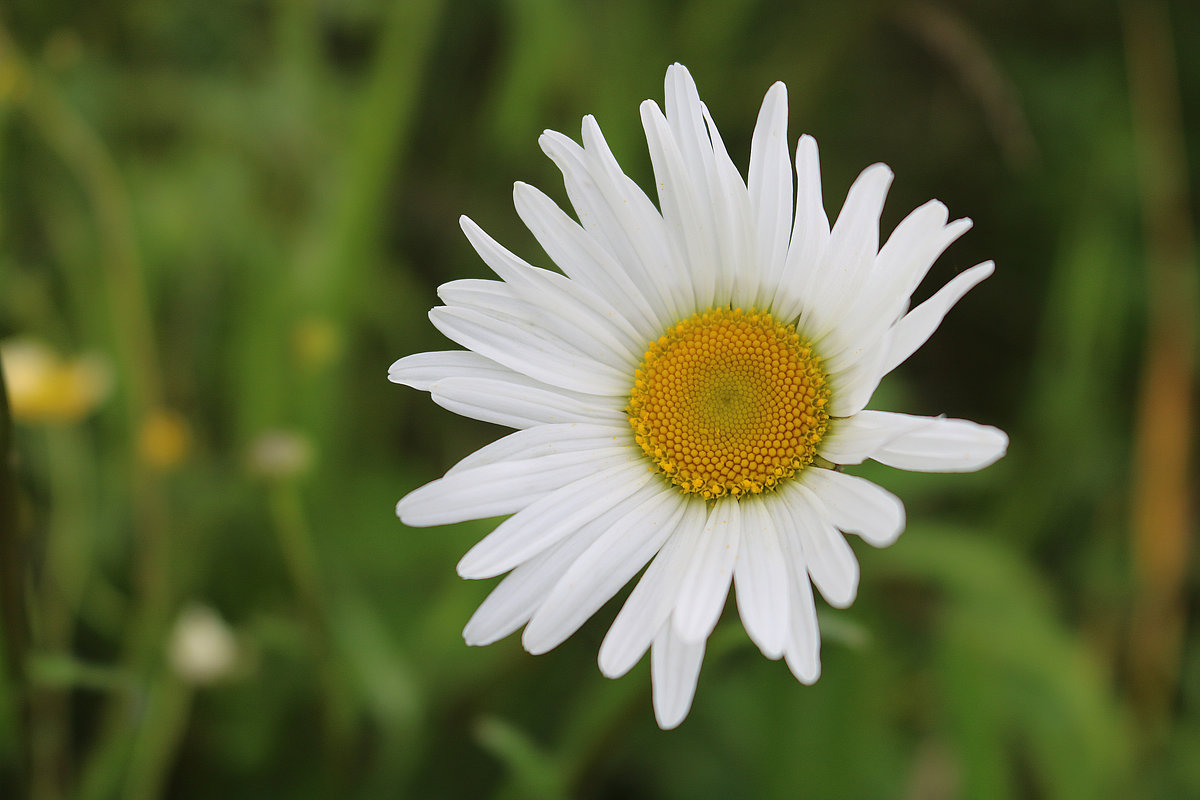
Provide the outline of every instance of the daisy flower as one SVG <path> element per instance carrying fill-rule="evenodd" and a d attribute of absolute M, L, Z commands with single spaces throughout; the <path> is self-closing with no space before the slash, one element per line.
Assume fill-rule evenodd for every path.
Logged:
<path fill-rule="evenodd" d="M 542 134 L 540 146 L 561 170 L 577 221 L 532 185 L 514 185 L 516 211 L 562 273 L 532 266 L 499 245 L 465 216 L 460 222 L 471 244 L 500 280 L 457 280 L 441 286 L 431 322 L 464 350 L 412 354 L 391 365 L 389 379 L 430 393 L 436 403 L 458 414 L 517 430 L 459 461 L 444 476 L 406 495 L 396 509 L 405 525 L 430 526 L 511 514 L 462 558 L 457 570 L 464 579 L 487 579 L 507 573 L 470 619 L 462 634 L 469 645 L 487 645 L 525 626 L 522 642 L 529 653 L 542 654 L 564 641 L 644 568 L 599 649 L 599 670 L 612 679 L 629 671 L 650 649 L 654 714 L 662 729 L 678 726 L 690 709 L 705 648 L 733 586 L 740 618 L 751 639 L 770 660 L 782 658 L 801 683 L 818 679 L 820 642 L 812 586 L 834 607 L 847 607 L 856 596 L 860 568 L 844 534 L 855 534 L 876 548 L 892 544 L 904 528 L 904 505 L 891 492 L 841 469 L 870 459 L 908 471 L 973 471 L 1003 456 L 1008 439 L 999 429 L 961 420 L 864 409 L 881 379 L 923 344 L 957 300 L 994 270 L 990 261 L 964 271 L 915 309 L 908 300 L 937 257 L 972 224 L 966 219 L 949 221 L 945 205 L 932 200 L 909 214 L 879 246 L 879 218 L 893 172 L 881 163 L 867 168 L 854 182 L 832 228 L 823 207 L 816 141 L 803 135 L 796 150 L 794 187 L 789 159 L 786 88 L 778 82 L 767 92 L 754 129 L 747 180 L 734 165 L 688 71 L 677 63 L 666 72 L 665 111 L 648 99 L 640 107 L 658 192 L 658 206 L 623 172 L 591 115 L 582 120 L 582 145 L 555 131 Z"/>

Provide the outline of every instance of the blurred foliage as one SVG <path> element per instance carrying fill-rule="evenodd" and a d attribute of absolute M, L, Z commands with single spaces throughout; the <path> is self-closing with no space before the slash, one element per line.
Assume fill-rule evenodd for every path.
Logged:
<path fill-rule="evenodd" d="M 6 677 L 0 684 L 0 796 L 62 797 L 937 798 L 1200 797 L 1200 598 L 1192 553 L 1163 581 L 1142 567 L 1139 536 L 1186 546 L 1188 529 L 1141 530 L 1134 521 L 1142 466 L 1162 462 L 1136 422 L 1156 407 L 1138 388 L 1165 310 L 1154 302 L 1155 230 L 1189 240 L 1196 225 L 1186 202 L 1200 168 L 1197 106 L 1156 114 L 1200 93 L 1200 49 L 1183 45 L 1200 24 L 1200 5 L 1181 2 L 868 2 L 461 0 L 98 0 L 15 0 L 0 7 L 0 336 L 40 340 L 64 358 L 100 355 L 113 371 L 113 393 L 82 420 L 16 421 L 12 453 L 0 461 L 0 544 Z M 595 112 L 624 167 L 645 187 L 651 174 L 635 106 L 662 93 L 663 70 L 674 59 L 689 65 L 735 159 L 744 169 L 759 98 L 774 79 L 789 84 L 791 133 L 817 136 L 831 214 L 859 169 L 881 159 L 897 172 L 883 228 L 934 195 L 976 226 L 937 263 L 923 292 L 967 266 L 994 257 L 997 274 L 962 302 L 933 341 L 883 385 L 875 406 L 980 419 L 1010 431 L 1009 458 L 979 475 L 915 475 L 868 467 L 859 471 L 905 497 L 911 528 L 891 550 L 856 548 L 863 563 L 862 595 L 850 611 L 823 611 L 824 672 L 812 688 L 760 657 L 731 618 L 713 639 L 690 720 L 670 734 L 654 726 L 646 663 L 617 683 L 602 679 L 593 662 L 615 603 L 551 655 L 527 657 L 516 638 L 468 650 L 457 633 L 489 586 L 458 581 L 453 564 L 489 524 L 408 531 L 391 514 L 396 499 L 501 431 L 456 417 L 384 378 L 397 356 L 445 346 L 424 317 L 438 283 L 486 273 L 457 230 L 461 212 L 533 262 L 547 262 L 510 207 L 510 182 L 525 179 L 566 202 L 558 176 L 535 142 L 544 127 L 576 134 L 581 115 Z M 1144 22 L 1176 43 L 1140 74 L 1131 38 Z M 1156 195 L 1139 147 L 1177 187 Z M 1187 417 L 1166 419 L 1178 442 L 1196 440 Z M 1197 490 L 1195 472 L 1181 472 L 1175 500 Z M 1177 270 L 1194 282 L 1195 261 L 1184 248 Z M 1196 373 L 1165 373 L 1186 395 Z"/>

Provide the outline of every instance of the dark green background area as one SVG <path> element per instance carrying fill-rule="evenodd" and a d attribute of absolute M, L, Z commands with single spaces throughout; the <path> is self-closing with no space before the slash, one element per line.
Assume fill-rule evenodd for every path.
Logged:
<path fill-rule="evenodd" d="M 20 0 L 0 6 L 0 337 L 38 337 L 68 356 L 96 350 L 113 361 L 116 391 L 91 417 L 71 426 L 16 423 L 12 469 L 21 508 L 3 532 L 6 679 L 0 683 L 0 796 L 47 798 L 734 798 L 1184 798 L 1200 796 L 1200 597 L 1191 547 L 1197 511 L 1174 523 L 1165 513 L 1199 492 L 1195 466 L 1170 460 L 1196 433 L 1185 413 L 1196 393 L 1194 216 L 1188 195 L 1200 168 L 1200 5 L 1183 2 L 660 2 L 289 0 Z M 489 275 L 457 228 L 462 213 L 533 264 L 552 266 L 511 208 L 512 181 L 528 181 L 566 204 L 560 176 L 536 143 L 546 127 L 578 137 L 580 117 L 595 113 L 624 169 L 646 188 L 653 184 L 637 103 L 662 97 L 665 68 L 685 62 L 743 173 L 759 102 L 773 80 L 789 85 L 791 142 L 807 131 L 820 142 L 826 209 L 833 217 L 858 171 L 879 160 L 896 171 L 882 230 L 933 196 L 976 225 L 936 263 L 917 300 L 968 266 L 994 258 L 997 273 L 960 302 L 930 343 L 884 382 L 871 407 L 974 419 L 1009 431 L 1009 457 L 980 474 L 942 476 L 855 468 L 905 499 L 910 525 L 896 546 L 880 552 L 853 541 L 863 569 L 859 600 L 845 612 L 822 605 L 823 677 L 811 688 L 756 652 L 730 607 L 710 644 L 690 718 L 669 734 L 654 725 L 647 662 L 615 683 L 598 674 L 595 656 L 617 601 L 551 654 L 530 657 L 515 636 L 486 648 L 466 648 L 459 631 L 492 583 L 458 580 L 455 562 L 494 522 L 408 530 L 392 514 L 397 499 L 503 431 L 444 412 L 424 394 L 387 383 L 387 365 L 404 354 L 450 346 L 425 319 L 440 282 Z M 213 686 L 190 687 L 169 668 L 164 648 L 181 608 L 196 601 L 217 609 L 239 638 L 236 672 Z M 164 473 L 137 459 L 139 425 L 160 406 L 184 416 L 193 437 L 184 462 Z M 301 474 L 264 476 L 247 467 L 252 442 L 276 429 L 302 436 L 315 458 Z"/>

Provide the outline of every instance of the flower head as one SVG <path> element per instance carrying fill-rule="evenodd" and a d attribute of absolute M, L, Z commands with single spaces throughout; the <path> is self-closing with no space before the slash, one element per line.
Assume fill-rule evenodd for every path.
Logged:
<path fill-rule="evenodd" d="M 559 645 L 646 566 L 598 652 L 601 672 L 612 678 L 626 673 L 650 648 L 654 709 L 662 728 L 678 726 L 690 708 L 707 638 L 717 623 L 732 584 L 746 633 L 769 659 L 783 658 L 797 678 L 809 684 L 819 677 L 819 636 L 811 586 L 836 608 L 850 605 L 857 592 L 858 563 L 843 534 L 854 533 L 876 547 L 891 544 L 904 528 L 904 505 L 889 491 L 840 470 L 869 458 L 905 470 L 971 472 L 1003 456 L 1008 439 L 1000 430 L 966 421 L 863 410 L 882 378 L 922 345 L 961 296 L 993 271 L 990 261 L 963 272 L 911 311 L 909 298 L 940 253 L 971 226 L 934 200 L 911 212 L 880 247 L 879 217 L 893 172 L 877 163 L 856 179 L 832 228 L 823 209 L 816 141 L 804 135 L 796 148 L 794 189 L 786 131 L 786 88 L 779 82 L 767 92 L 754 130 L 747 181 L 733 164 L 686 68 L 675 64 L 667 72 L 665 113 L 651 100 L 640 107 L 658 189 L 658 207 L 621 170 L 592 116 L 583 120 L 582 145 L 549 130 L 539 142 L 561 170 L 578 222 L 535 188 L 516 184 L 516 210 L 562 273 L 531 267 L 463 217 L 462 229 L 500 281 L 460 280 L 442 286 L 430 320 L 466 351 L 420 353 L 393 363 L 389 379 L 430 392 L 435 402 L 459 414 L 519 429 L 460 461 L 441 478 L 406 495 L 396 510 L 406 525 L 423 526 L 512 514 L 465 555 L 457 569 L 464 578 L 488 578 L 509 572 L 468 622 L 463 634 L 469 644 L 489 644 L 524 626 L 523 644 L 537 654 Z"/>

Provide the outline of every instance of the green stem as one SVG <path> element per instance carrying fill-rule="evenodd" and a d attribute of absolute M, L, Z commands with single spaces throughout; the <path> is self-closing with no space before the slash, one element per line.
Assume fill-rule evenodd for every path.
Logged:
<path fill-rule="evenodd" d="M 192 688 L 164 669 L 148 695 L 145 719 L 141 721 L 131 754 L 130 767 L 126 776 L 126 788 L 123 796 L 135 800 L 151 800 L 164 796 L 164 789 L 186 730 L 191 711 L 193 692 Z"/>
<path fill-rule="evenodd" d="M 0 610 L 3 629 L 2 642 L 5 690 L 3 694 L 11 698 L 15 713 L 5 715 L 18 730 L 13 738 L 19 749 L 28 737 L 21 732 L 28 729 L 29 720 L 25 704 L 27 685 L 24 667 L 27 658 L 29 634 L 25 587 L 25 543 L 18 515 L 12 426 L 3 367 L 0 363 Z M 23 788 L 25 771 L 28 765 L 27 754 L 18 752 L 20 768 L 19 789 Z"/>
<path fill-rule="evenodd" d="M 344 683 L 328 607 L 325 603 L 318 557 L 309 531 L 301 498 L 296 485 L 288 480 L 271 487 L 269 501 L 279 546 L 305 622 L 324 700 L 324 716 L 326 751 L 334 775 L 341 775 L 347 763 L 352 723 L 352 714 Z"/>

